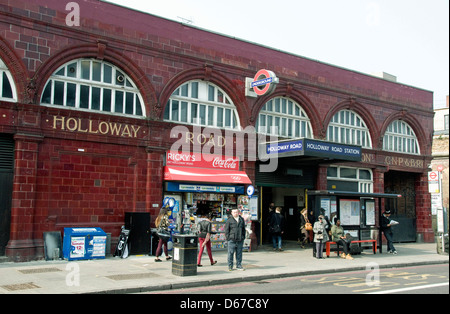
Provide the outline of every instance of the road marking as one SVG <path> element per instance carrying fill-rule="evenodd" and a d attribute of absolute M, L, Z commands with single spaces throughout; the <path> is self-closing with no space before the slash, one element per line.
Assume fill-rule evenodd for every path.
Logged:
<path fill-rule="evenodd" d="M 449 286 L 449 282 L 445 283 L 437 284 L 434 284 L 421 286 L 415 287 L 405 288 L 392 290 L 373 292 L 367 294 L 386 294 L 397 293 L 415 290 L 426 289 L 440 287 L 445 286 Z"/>

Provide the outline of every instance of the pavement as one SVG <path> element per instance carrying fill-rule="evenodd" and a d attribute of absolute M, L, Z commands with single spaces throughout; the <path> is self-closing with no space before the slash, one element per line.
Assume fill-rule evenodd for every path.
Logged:
<path fill-rule="evenodd" d="M 395 255 L 387 253 L 383 245 L 383 254 L 373 254 L 371 249 L 367 249 L 360 255 L 354 256 L 354 260 L 343 260 L 332 251 L 330 258 L 319 260 L 312 257 L 312 248 L 301 249 L 294 241 L 285 244 L 285 252 L 274 252 L 270 246 L 262 246 L 251 252 L 244 252 L 243 261 L 244 271 L 227 271 L 227 251 L 213 251 L 213 258 L 219 262 L 211 267 L 205 251 L 202 261 L 204 266 L 199 268 L 196 276 L 183 277 L 172 274 L 172 261 L 155 262 L 155 256 L 130 256 L 126 259 L 110 257 L 105 259 L 70 262 L 66 260 L 29 262 L 25 263 L 0 263 L 0 294 L 115 294 L 136 293 L 176 289 L 242 282 L 257 281 L 279 278 L 349 271 L 366 270 L 370 263 L 375 263 L 381 268 L 395 268 L 422 265 L 449 264 L 449 256 L 437 254 L 436 244 L 412 243 L 395 245 L 399 254 Z"/>

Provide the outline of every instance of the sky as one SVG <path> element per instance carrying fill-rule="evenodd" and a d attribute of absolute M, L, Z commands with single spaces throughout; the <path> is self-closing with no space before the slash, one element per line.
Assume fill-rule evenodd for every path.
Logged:
<path fill-rule="evenodd" d="M 398 82 L 434 92 L 434 104 L 436 108 L 444 107 L 449 90 L 449 0 L 280 0 L 230 0 L 224 1 L 198 0 L 107 0 L 110 2 L 180 22 L 190 23 L 194 26 L 288 52 L 315 60 L 367 74 L 383 72 L 396 76 Z"/>

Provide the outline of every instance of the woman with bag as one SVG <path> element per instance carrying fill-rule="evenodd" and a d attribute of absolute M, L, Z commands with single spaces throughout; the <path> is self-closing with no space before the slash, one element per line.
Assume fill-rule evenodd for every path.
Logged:
<path fill-rule="evenodd" d="M 269 228 L 270 233 L 272 234 L 273 246 L 274 251 L 283 251 L 282 246 L 282 236 L 284 232 L 285 222 L 284 223 L 284 218 L 281 214 L 281 208 L 277 207 L 274 214 L 272 215 L 270 223 Z"/>
<path fill-rule="evenodd" d="M 164 244 L 164 253 L 168 262 L 171 258 L 168 253 L 168 241 L 170 238 L 170 234 L 169 227 L 170 225 L 168 211 L 168 207 L 166 206 L 160 210 L 158 217 L 156 218 L 155 225 L 157 228 L 157 233 L 159 240 L 158 246 L 156 252 L 156 257 L 155 262 L 161 262 L 160 258 L 162 251 L 162 247 Z"/>
<path fill-rule="evenodd" d="M 312 231 L 313 229 L 312 225 L 309 221 L 307 213 L 307 209 L 306 208 L 301 211 L 300 220 L 301 220 L 300 225 L 300 236 L 302 239 L 298 241 L 302 249 L 304 249 L 309 237 L 309 231 Z"/>
<path fill-rule="evenodd" d="M 323 253 L 324 245 L 328 240 L 328 235 L 326 229 L 328 225 L 323 215 L 318 216 L 318 220 L 314 225 L 313 232 L 314 230 L 314 241 L 316 244 L 316 258 L 319 259 L 323 259 Z"/>

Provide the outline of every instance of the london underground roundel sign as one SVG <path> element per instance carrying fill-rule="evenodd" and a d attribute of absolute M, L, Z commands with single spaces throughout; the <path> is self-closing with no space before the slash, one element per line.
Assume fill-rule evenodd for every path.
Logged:
<path fill-rule="evenodd" d="M 277 76 L 271 71 L 263 69 L 258 72 L 255 76 L 253 81 L 251 84 L 251 86 L 256 94 L 259 96 L 261 96 L 272 93 L 275 90 L 276 86 L 279 82 L 279 80 Z"/>

